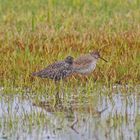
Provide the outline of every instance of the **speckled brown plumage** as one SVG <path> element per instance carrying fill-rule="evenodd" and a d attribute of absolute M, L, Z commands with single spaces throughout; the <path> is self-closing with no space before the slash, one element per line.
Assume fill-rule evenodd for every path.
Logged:
<path fill-rule="evenodd" d="M 66 57 L 64 61 L 62 61 L 56 62 L 48 66 L 44 69 L 38 72 L 36 72 L 32 73 L 32 76 L 37 76 L 42 78 L 46 78 L 53 79 L 53 80 L 58 81 L 65 78 L 66 77 L 67 77 L 73 73 L 73 69 L 72 67 L 73 61 L 73 57 L 69 56 L 67 57 Z"/>

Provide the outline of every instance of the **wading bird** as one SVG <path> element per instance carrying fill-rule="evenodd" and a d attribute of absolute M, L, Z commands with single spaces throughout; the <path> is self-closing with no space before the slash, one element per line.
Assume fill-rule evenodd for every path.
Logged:
<path fill-rule="evenodd" d="M 73 71 L 76 73 L 80 74 L 85 75 L 89 74 L 95 70 L 96 66 L 96 64 L 99 58 L 105 61 L 106 63 L 107 61 L 103 58 L 101 57 L 98 51 L 95 51 L 90 53 L 79 57 L 73 61 Z"/>
<path fill-rule="evenodd" d="M 54 81 L 58 81 L 67 77 L 73 73 L 73 66 L 72 68 L 73 61 L 73 57 L 69 56 L 67 56 L 64 61 L 59 61 L 49 65 L 44 69 L 40 71 L 32 73 L 32 76 L 35 76 L 43 78 L 48 78 L 54 80 Z"/>

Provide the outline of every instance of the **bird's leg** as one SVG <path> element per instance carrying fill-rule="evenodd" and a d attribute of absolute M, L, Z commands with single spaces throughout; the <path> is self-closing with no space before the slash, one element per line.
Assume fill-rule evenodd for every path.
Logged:
<path fill-rule="evenodd" d="M 54 107 L 56 108 L 59 104 L 59 92 L 56 92 L 55 97 Z"/>
<path fill-rule="evenodd" d="M 62 81 L 62 98 L 64 101 L 64 92 L 65 94 L 64 88 L 65 84 L 63 83 L 66 81 Z"/>
<path fill-rule="evenodd" d="M 54 101 L 54 107 L 56 107 L 59 103 L 59 84 L 56 80 L 55 82 L 55 93 L 56 91 Z"/>

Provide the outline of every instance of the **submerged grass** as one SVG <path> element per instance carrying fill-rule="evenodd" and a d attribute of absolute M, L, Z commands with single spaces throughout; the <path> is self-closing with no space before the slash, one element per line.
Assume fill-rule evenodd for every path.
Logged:
<path fill-rule="evenodd" d="M 59 1 L 55 0 L 51 0 L 45 1 L 46 0 L 26 1 L 22 0 L 18 1 L 13 0 L 11 1 L 6 0 L 4 1 L 0 1 L 0 21 L 1 19 L 0 31 L 0 85 L 7 87 L 15 86 L 22 87 L 31 87 L 34 89 L 41 89 L 44 87 L 52 89 L 55 89 L 55 85 L 48 80 L 43 80 L 31 77 L 30 74 L 35 71 L 38 70 L 55 61 L 64 59 L 67 55 L 71 55 L 75 57 L 79 56 L 79 55 L 96 49 L 100 51 L 102 56 L 108 60 L 108 64 L 100 61 L 94 73 L 90 75 L 88 85 L 93 86 L 93 80 L 96 80 L 100 83 L 104 83 L 106 86 L 114 83 L 131 84 L 138 84 L 140 81 L 140 53 L 140 5 L 139 0 L 129 1 L 125 0 L 125 1 L 112 0 L 108 1 L 76 0 Z M 81 79 L 76 80 L 72 77 L 67 79 L 68 82 L 64 85 L 75 87 L 75 84 L 86 84 L 86 82 L 81 83 Z M 46 87 L 46 82 L 50 86 Z"/>
<path fill-rule="evenodd" d="M 139 131 L 140 131 L 138 123 L 140 119 L 139 114 L 139 96 L 134 94 L 129 94 L 123 95 L 119 93 L 119 90 L 117 90 L 117 94 L 113 94 L 112 98 L 108 98 L 106 91 L 103 89 L 102 95 L 96 91 L 92 91 L 92 93 L 81 93 L 80 97 L 75 94 L 72 98 L 69 94 L 65 94 L 65 99 L 61 98 L 59 102 L 55 107 L 52 103 L 53 97 L 48 98 L 48 95 L 44 94 L 45 95 L 34 95 L 34 97 L 30 94 L 25 93 L 24 95 L 12 95 L 14 96 L 8 95 L 2 96 L 0 100 L 0 104 L 2 112 L 0 112 L 0 124 L 1 128 L 0 135 L 3 137 L 11 138 L 13 135 L 13 139 L 16 139 L 18 137 L 28 137 L 32 134 L 32 139 L 36 139 L 36 135 L 41 135 L 41 137 L 37 139 L 42 139 L 42 137 L 49 136 L 55 136 L 55 140 L 61 137 L 62 140 L 65 135 L 71 135 L 77 133 L 80 135 L 84 135 L 89 139 L 93 139 L 93 137 L 105 138 L 110 139 L 108 138 L 128 139 L 128 137 L 135 138 L 133 139 L 139 138 Z M 75 123 L 74 128 L 70 127 Z M 66 99 L 68 95 L 71 98 Z"/>

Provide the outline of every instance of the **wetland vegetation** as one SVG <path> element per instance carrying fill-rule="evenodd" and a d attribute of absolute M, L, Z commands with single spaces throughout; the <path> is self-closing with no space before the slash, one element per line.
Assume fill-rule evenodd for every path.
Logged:
<path fill-rule="evenodd" d="M 140 0 L 99 0 L 101 1 L 93 0 L 31 0 L 27 1 L 23 0 L 0 0 L 0 139 L 35 139 L 40 140 L 44 139 L 77 140 L 77 139 L 86 140 L 101 139 L 106 140 L 110 139 L 117 140 L 140 139 Z M 58 60 L 63 60 L 66 56 L 70 55 L 75 58 L 82 54 L 85 54 L 94 50 L 99 50 L 101 54 L 108 62 L 99 61 L 94 72 L 88 76 L 88 80 L 78 75 L 74 75 L 56 85 L 52 80 L 31 77 L 32 72 L 37 71 Z M 57 93 L 59 91 L 59 97 Z"/>

